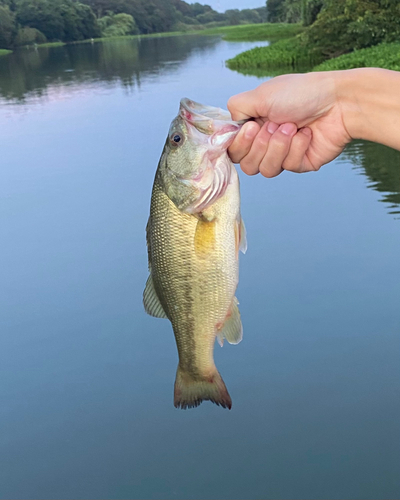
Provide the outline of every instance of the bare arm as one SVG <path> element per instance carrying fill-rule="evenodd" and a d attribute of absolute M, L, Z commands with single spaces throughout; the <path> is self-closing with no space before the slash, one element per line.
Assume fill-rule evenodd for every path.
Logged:
<path fill-rule="evenodd" d="M 361 69 L 338 72 L 337 83 L 337 95 L 342 108 L 342 112 L 345 125 L 352 139 L 359 138 L 387 145 L 400 151 L 400 72 L 374 68 L 363 68 Z"/>
<path fill-rule="evenodd" d="M 252 117 L 257 121 L 247 123 L 228 150 L 234 162 L 240 162 L 243 170 L 250 175 L 260 172 L 267 177 L 274 177 L 284 170 L 299 172 L 316 170 L 339 155 L 347 143 L 356 138 L 366 139 L 384 144 L 400 150 L 400 72 L 371 68 L 341 71 L 285 75 L 271 79 L 255 89 L 232 97 L 227 104 L 234 120 Z"/>

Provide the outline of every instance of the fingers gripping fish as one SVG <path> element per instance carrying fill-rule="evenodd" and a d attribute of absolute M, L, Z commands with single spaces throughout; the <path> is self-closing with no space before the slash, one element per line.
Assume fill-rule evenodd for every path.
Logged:
<path fill-rule="evenodd" d="M 185 408 L 196 407 L 205 399 L 227 408 L 231 409 L 231 399 L 223 381 L 214 363 L 213 350 L 216 336 L 222 346 L 224 337 L 231 344 L 238 344 L 242 338 L 242 326 L 235 293 L 238 282 L 238 250 L 246 251 L 246 237 L 244 225 L 240 214 L 240 198 L 238 174 L 227 154 L 227 149 L 243 124 L 232 121 L 229 112 L 209 106 L 204 106 L 187 99 L 182 99 L 178 116 L 172 121 L 156 174 L 152 192 L 150 214 L 147 227 L 147 242 L 150 273 L 144 293 L 144 304 L 146 312 L 152 316 L 169 319 L 173 326 L 179 357 L 174 394 L 175 407 Z"/>

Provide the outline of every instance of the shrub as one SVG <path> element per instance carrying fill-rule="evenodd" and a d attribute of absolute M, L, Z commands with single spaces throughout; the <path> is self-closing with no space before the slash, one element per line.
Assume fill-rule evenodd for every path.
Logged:
<path fill-rule="evenodd" d="M 400 43 L 396 43 L 386 44 L 384 43 L 377 46 L 358 50 L 326 61 L 314 68 L 313 71 L 320 71 L 339 70 L 363 67 L 378 67 L 400 71 Z"/>
<path fill-rule="evenodd" d="M 47 39 L 43 33 L 38 30 L 34 28 L 27 27 L 19 28 L 15 41 L 15 45 L 19 46 L 26 45 L 31 45 L 36 43 L 38 44 L 47 42 Z"/>
<path fill-rule="evenodd" d="M 270 69 L 284 67 L 294 68 L 298 66 L 303 66 L 307 65 L 311 66 L 321 61 L 321 57 L 311 51 L 301 44 L 299 37 L 292 37 L 294 38 L 284 39 L 265 47 L 258 47 L 242 53 L 227 61 L 228 68 L 240 70 L 252 68 L 263 69 Z"/>

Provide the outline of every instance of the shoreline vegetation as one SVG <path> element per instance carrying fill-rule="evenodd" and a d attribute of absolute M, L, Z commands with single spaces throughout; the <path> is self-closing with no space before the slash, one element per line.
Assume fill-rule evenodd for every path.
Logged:
<path fill-rule="evenodd" d="M 400 70 L 400 2 L 396 0 L 313 0 L 267 0 L 266 6 L 253 9 L 232 9 L 222 13 L 215 12 L 210 6 L 197 3 L 189 4 L 182 0 L 153 0 L 159 7 L 158 19 L 146 9 L 146 0 L 33 0 L 0 0 L 0 56 L 8 54 L 14 49 L 25 47 L 52 47 L 73 43 L 91 43 L 119 39 L 191 35 L 218 35 L 229 41 L 269 41 L 269 46 L 257 47 L 239 54 L 226 62 L 227 67 L 242 73 L 260 76 L 273 76 L 287 72 L 335 70 L 371 66 Z M 66 12 L 70 15 L 74 14 L 76 25 L 71 25 L 71 17 L 66 16 Z M 44 12 L 48 16 L 44 23 Z"/>
<path fill-rule="evenodd" d="M 400 71 L 400 2 L 396 0 L 306 0 L 267 0 L 267 16 L 269 21 L 283 21 L 297 23 L 302 27 L 302 31 L 291 36 L 283 36 L 276 41 L 272 40 L 268 46 L 254 48 L 239 54 L 225 63 L 229 68 L 243 73 L 259 76 L 273 76 L 288 72 L 319 71 L 349 69 L 360 67 L 378 67 Z"/>

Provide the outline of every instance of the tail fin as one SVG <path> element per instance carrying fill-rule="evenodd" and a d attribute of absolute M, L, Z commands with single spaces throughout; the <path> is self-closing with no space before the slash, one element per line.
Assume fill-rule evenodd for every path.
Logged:
<path fill-rule="evenodd" d="M 216 369 L 211 376 L 203 379 L 194 379 L 189 373 L 185 371 L 178 365 L 174 391 L 174 407 L 185 409 L 199 406 L 204 400 L 208 400 L 225 408 L 231 409 L 232 403 L 231 399 L 224 383 L 220 375 Z"/>

